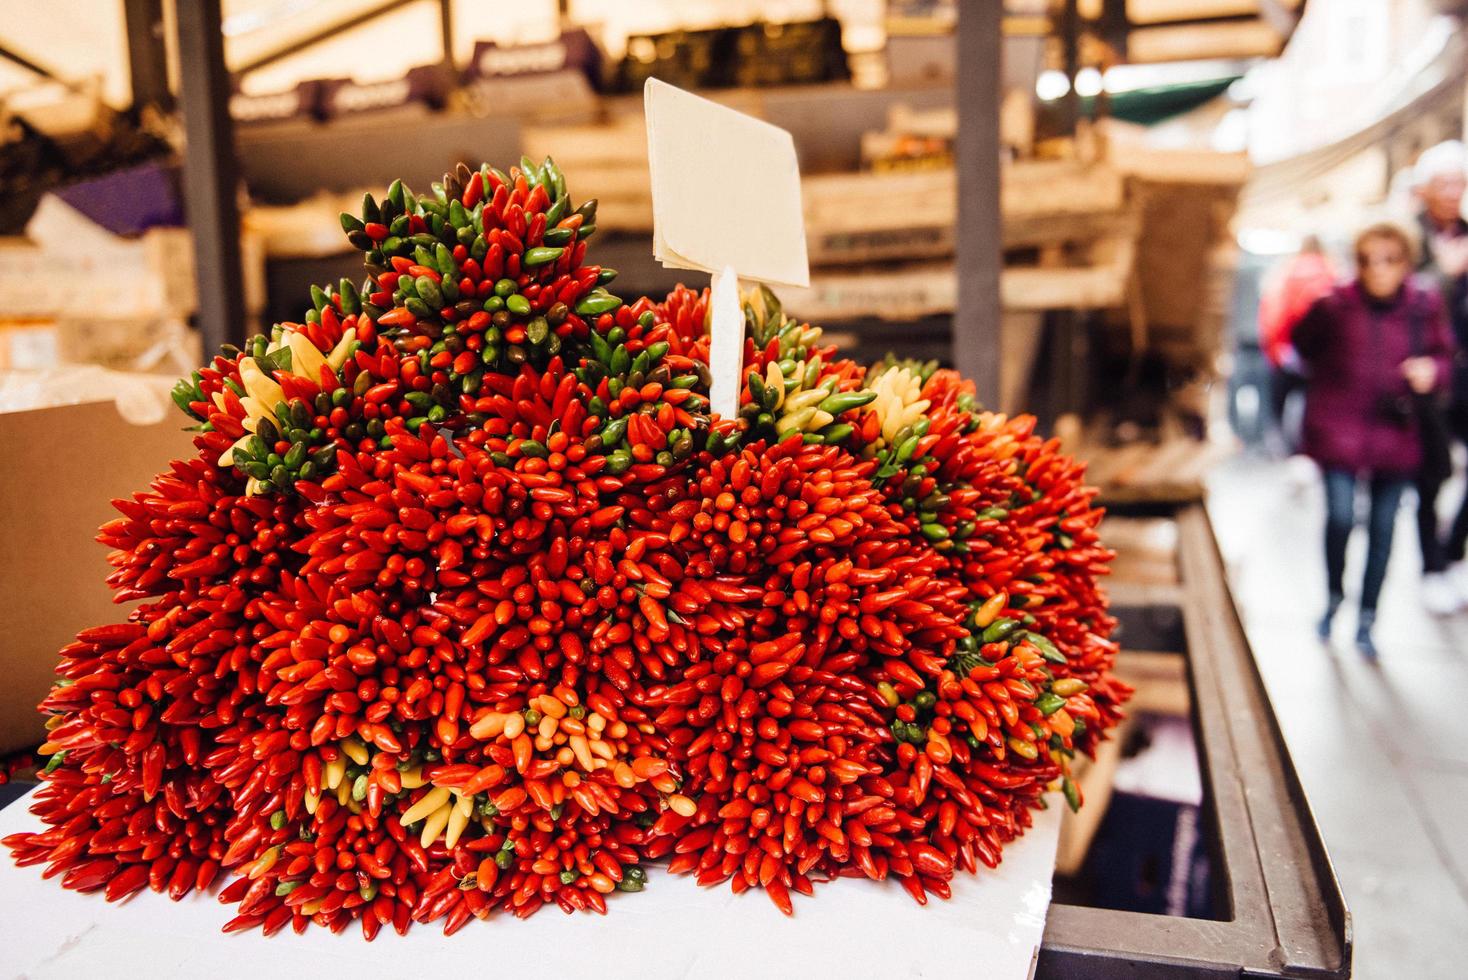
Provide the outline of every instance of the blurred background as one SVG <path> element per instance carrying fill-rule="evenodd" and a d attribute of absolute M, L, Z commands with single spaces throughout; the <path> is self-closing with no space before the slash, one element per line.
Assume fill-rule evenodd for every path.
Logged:
<path fill-rule="evenodd" d="M 790 130 L 801 161 L 811 287 L 780 292 L 786 305 L 859 359 L 895 353 L 963 368 L 991 408 L 1029 413 L 1085 460 L 1107 506 L 1124 675 L 1140 689 L 1130 722 L 1089 774 L 1087 807 L 1062 840 L 1050 934 L 1117 963 L 1157 959 L 1324 976 L 1349 972 L 1372 977 L 1460 976 L 1468 903 L 1468 846 L 1459 830 L 1468 795 L 1468 757 L 1456 718 L 1468 688 L 1468 574 L 1457 598 L 1424 597 L 1412 494 L 1405 496 L 1371 658 L 1316 637 L 1328 593 L 1319 542 L 1325 507 L 1314 465 L 1296 453 L 1301 399 L 1282 387 L 1280 308 L 1304 250 L 1323 290 L 1352 275 L 1356 231 L 1384 218 L 1417 228 L 1428 178 L 1463 174 L 1462 148 L 1423 153 L 1464 135 L 1468 70 L 1462 3 L 1451 0 L 598 0 L 57 0 L 0 7 L 0 521 L 8 544 L 0 572 L 9 689 L 0 694 L 0 749 L 22 775 L 55 650 L 107 607 L 104 557 L 87 534 L 108 516 L 107 504 L 189 449 L 165 393 L 218 345 L 304 314 L 310 285 L 363 275 L 336 217 L 398 177 L 422 189 L 457 163 L 555 156 L 578 196 L 600 199 L 596 260 L 619 270 L 623 297 L 706 283 L 655 264 L 641 85 L 654 75 Z M 1460 445 L 1440 504 L 1446 521 L 1463 493 Z M 1138 916 L 1072 919 L 1062 907 Z M 1351 542 L 1348 565 L 1358 570 L 1365 542 Z"/>

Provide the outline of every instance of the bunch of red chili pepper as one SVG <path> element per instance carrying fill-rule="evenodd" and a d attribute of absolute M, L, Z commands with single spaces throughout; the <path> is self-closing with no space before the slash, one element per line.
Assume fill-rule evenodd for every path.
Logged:
<path fill-rule="evenodd" d="M 102 528 L 119 600 L 142 600 L 125 622 L 85 630 L 62 653 L 59 682 L 47 698 L 46 782 L 32 807 L 49 828 L 6 839 L 17 861 L 114 900 L 148 886 L 177 898 L 233 874 L 220 898 L 239 907 L 226 930 L 361 926 L 365 935 L 441 919 L 447 933 L 499 911 L 525 917 L 545 905 L 605 912 L 609 893 L 641 891 L 654 858 L 705 883 L 764 889 L 781 909 L 834 876 L 895 877 L 917 900 L 948 895 L 954 871 L 995 864 L 1055 783 L 1079 806 L 1068 767 L 1115 723 L 1128 690 L 1108 673 L 1115 651 L 1099 579 L 1109 562 L 1080 467 L 1033 433 L 1033 421 L 981 412 L 967 382 L 934 366 L 892 361 L 867 369 L 841 358 L 764 289 L 745 298 L 744 383 L 736 418 L 710 416 L 706 295 L 680 288 L 664 300 L 625 303 L 604 289 L 616 273 L 585 262 L 596 202 L 574 205 L 558 169 L 525 161 L 508 172 L 461 167 L 418 197 L 400 183 L 341 223 L 366 258 L 367 280 L 313 288 L 310 312 L 214 359 L 175 388 L 175 401 L 196 421 L 198 457 L 176 463 Z"/>

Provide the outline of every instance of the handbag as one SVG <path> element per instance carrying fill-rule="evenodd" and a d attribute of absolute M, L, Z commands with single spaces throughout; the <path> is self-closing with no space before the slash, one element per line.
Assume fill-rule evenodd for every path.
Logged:
<path fill-rule="evenodd" d="M 1451 435 L 1448 428 L 1444 405 L 1438 392 L 1418 393 L 1414 391 L 1397 405 L 1396 411 L 1415 416 L 1422 449 L 1422 463 L 1418 477 L 1425 482 L 1443 482 L 1452 475 Z M 1420 304 L 1414 304 L 1409 316 L 1409 341 L 1413 357 L 1426 355 L 1426 318 Z"/>

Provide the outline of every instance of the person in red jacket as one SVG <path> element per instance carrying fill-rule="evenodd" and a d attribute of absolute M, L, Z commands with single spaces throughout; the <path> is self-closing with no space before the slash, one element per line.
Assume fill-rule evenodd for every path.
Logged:
<path fill-rule="evenodd" d="M 1316 300 L 1330 291 L 1336 283 L 1336 271 L 1315 234 L 1303 238 L 1299 251 L 1271 272 L 1261 297 L 1257 316 L 1261 349 L 1270 367 L 1270 403 L 1273 424 L 1282 436 L 1286 455 L 1293 454 L 1298 444 L 1296 414 L 1290 411 L 1290 402 L 1296 392 L 1303 391 L 1305 380 L 1292 341 L 1294 328 Z"/>
<path fill-rule="evenodd" d="M 1357 487 L 1362 484 L 1369 490 L 1368 551 L 1362 586 L 1356 643 L 1364 655 L 1376 657 L 1372 628 L 1391 549 L 1395 519 L 1400 499 L 1422 464 L 1416 400 L 1448 383 L 1452 344 L 1439 294 L 1409 281 L 1414 252 L 1412 238 L 1399 226 L 1383 223 L 1367 227 L 1355 240 L 1358 277 L 1316 301 L 1296 326 L 1292 342 L 1308 369 L 1303 449 L 1323 470 L 1327 509 L 1325 549 L 1329 593 L 1326 611 L 1318 627 L 1321 637 L 1328 640 L 1334 616 L 1342 602 L 1346 546 L 1355 523 Z"/>

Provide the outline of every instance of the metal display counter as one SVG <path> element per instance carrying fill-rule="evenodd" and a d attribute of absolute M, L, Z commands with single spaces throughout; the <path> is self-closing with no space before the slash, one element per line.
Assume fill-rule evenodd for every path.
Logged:
<path fill-rule="evenodd" d="M 1220 887 L 1221 920 L 1203 920 L 1052 903 L 1035 977 L 1146 980 L 1150 978 L 1345 978 L 1351 973 L 1351 922 L 1331 863 L 1287 750 L 1227 585 L 1221 557 L 1203 506 L 1195 504 L 1176 511 L 1179 586 L 1112 589 L 1113 611 L 1121 623 L 1118 637 L 1124 646 L 1175 651 L 1186 659 L 1203 787 L 1206 835 L 1212 840 Z"/>

